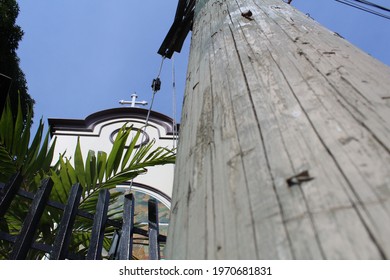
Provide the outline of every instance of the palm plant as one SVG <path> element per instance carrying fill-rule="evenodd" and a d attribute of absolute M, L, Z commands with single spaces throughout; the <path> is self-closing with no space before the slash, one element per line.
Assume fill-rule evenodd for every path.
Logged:
<path fill-rule="evenodd" d="M 0 182 L 7 182 L 14 173 L 20 172 L 23 178 L 22 188 L 33 193 L 37 189 L 41 180 L 50 176 L 54 184 L 50 197 L 51 200 L 65 204 L 72 185 L 79 182 L 84 189 L 79 209 L 92 213 L 95 211 L 99 191 L 104 188 L 113 189 L 117 185 L 133 179 L 140 174 L 147 172 L 148 167 L 175 163 L 175 150 L 155 146 L 154 140 L 136 149 L 136 144 L 140 136 L 140 130 L 130 141 L 130 145 L 126 147 L 131 131 L 131 126 L 125 124 L 118 132 L 110 153 L 89 151 L 85 159 L 83 157 L 79 140 L 76 146 L 73 159 L 61 154 L 57 163 L 53 164 L 53 153 L 55 145 L 55 138 L 49 146 L 49 134 L 43 137 L 44 126 L 41 120 L 36 133 L 30 145 L 31 113 L 24 122 L 21 113 L 20 104 L 16 119 L 12 118 L 12 112 L 7 105 L 0 120 Z M 40 243 L 52 244 L 55 236 L 54 232 L 61 219 L 61 213 L 58 209 L 50 208 L 43 214 L 35 240 Z M 28 208 L 28 203 L 24 201 L 19 201 L 12 204 L 4 219 L 0 221 L 0 229 L 11 234 L 18 234 L 26 212 Z M 89 246 L 89 235 L 93 222 L 86 219 L 78 219 L 75 224 L 71 246 L 71 250 L 83 254 Z M 119 206 L 115 201 L 121 193 L 112 193 L 110 204 L 115 206 L 110 209 L 109 216 L 117 215 Z M 7 244 L 0 243 L 0 258 L 6 258 L 8 249 Z M 28 258 L 39 258 L 43 255 L 34 251 Z M 107 249 L 110 232 L 108 229 L 105 245 Z"/>
<path fill-rule="evenodd" d="M 43 179 L 50 170 L 52 161 L 55 144 L 55 138 L 51 146 L 49 146 L 49 132 L 43 137 L 44 126 L 41 118 L 36 134 L 31 143 L 30 132 L 32 121 L 32 109 L 28 110 L 28 115 L 25 121 L 23 120 L 21 104 L 19 99 L 18 108 L 16 114 L 12 112 L 9 99 L 8 98 L 0 120 L 0 182 L 8 182 L 12 175 L 20 171 L 23 178 L 23 186 L 26 190 L 35 191 L 41 179 Z M 12 116 L 16 115 L 16 119 Z"/>
<path fill-rule="evenodd" d="M 27 191 L 34 192 L 36 191 L 41 180 L 49 174 L 51 167 L 50 167 L 53 157 L 55 139 L 53 145 L 49 148 L 49 137 L 48 133 L 43 137 L 44 126 L 41 119 L 36 133 L 31 142 L 30 131 L 32 123 L 32 109 L 28 110 L 27 118 L 23 119 L 20 99 L 17 112 L 12 112 L 9 99 L 8 97 L 0 121 L 0 182 L 8 182 L 14 174 L 20 173 L 23 178 L 21 188 Z M 0 219 L 0 230 L 12 234 L 18 234 L 20 230 L 25 214 L 28 210 L 29 204 L 26 200 L 18 199 L 13 202 L 6 216 Z M 7 258 L 10 248 L 9 244 L 5 242 L 0 242 L 0 258 Z"/>
<path fill-rule="evenodd" d="M 162 147 L 154 148 L 155 142 L 152 141 L 136 149 L 136 144 L 141 134 L 139 130 L 130 142 L 129 147 L 125 147 L 132 130 L 131 126 L 124 125 L 119 131 L 114 142 L 110 153 L 89 151 L 84 161 L 81 150 L 80 142 L 77 143 L 72 164 L 72 160 L 63 156 L 60 156 L 58 167 L 51 171 L 51 177 L 54 182 L 54 190 L 52 193 L 52 199 L 60 202 L 65 203 L 66 194 L 72 185 L 79 182 L 84 188 L 79 208 L 87 212 L 94 213 L 100 189 L 114 189 L 118 184 L 122 184 L 133 179 L 137 176 L 146 172 L 148 167 L 175 163 L 175 154 L 173 150 Z M 89 244 L 90 231 L 92 227 L 92 221 L 85 219 L 76 220 L 73 232 L 73 242 L 70 248 L 80 253 L 85 254 Z M 122 194 L 118 192 L 111 192 L 111 208 L 108 214 L 111 219 L 122 210 L 122 205 L 117 203 L 116 200 Z M 105 247 L 108 249 L 110 238 L 114 229 L 109 227 L 106 231 Z M 49 220 L 49 224 L 53 225 L 52 221 Z M 55 221 L 59 220 L 59 214 Z M 55 216 L 51 213 L 51 217 Z"/>

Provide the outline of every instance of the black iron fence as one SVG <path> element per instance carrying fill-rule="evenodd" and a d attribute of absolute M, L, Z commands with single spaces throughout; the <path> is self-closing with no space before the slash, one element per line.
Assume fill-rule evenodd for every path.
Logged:
<path fill-rule="evenodd" d="M 135 200 L 132 194 L 125 195 L 124 200 L 122 220 L 113 220 L 107 218 L 110 195 L 109 191 L 105 189 L 100 191 L 95 213 L 89 213 L 78 209 L 83 190 L 80 184 L 73 185 L 68 197 L 67 204 L 62 204 L 48 199 L 53 187 L 53 182 L 49 179 L 43 180 L 39 189 L 35 194 L 21 189 L 22 177 L 18 173 L 6 184 L 0 184 L 0 219 L 3 219 L 10 207 L 13 200 L 18 196 L 31 200 L 30 206 L 18 235 L 12 235 L 4 231 L 0 231 L 0 240 L 13 245 L 8 260 L 27 259 L 29 250 L 33 249 L 43 252 L 47 258 L 52 260 L 69 259 L 84 259 L 91 260 L 102 259 L 103 244 L 107 226 L 114 228 L 109 251 L 105 254 L 111 259 L 129 260 L 133 258 L 134 234 L 143 236 L 148 239 L 149 249 L 149 259 L 160 259 L 160 242 L 166 242 L 166 237 L 159 234 L 158 205 L 156 199 L 149 199 L 148 204 L 148 230 L 136 227 L 134 223 L 134 214 Z M 34 239 L 37 227 L 47 205 L 63 212 L 61 221 L 58 226 L 55 235 L 54 244 L 37 243 Z M 82 255 L 69 251 L 69 245 L 71 240 L 74 223 L 77 216 L 94 221 L 90 233 L 90 244 L 86 254 Z"/>

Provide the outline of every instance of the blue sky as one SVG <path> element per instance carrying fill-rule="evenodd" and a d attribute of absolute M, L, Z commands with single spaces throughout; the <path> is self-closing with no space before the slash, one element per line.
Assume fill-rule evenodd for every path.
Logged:
<path fill-rule="evenodd" d="M 18 23 L 26 33 L 19 47 L 18 54 L 21 60 L 21 67 L 26 76 L 30 95 L 36 100 L 35 111 L 36 124 L 42 116 L 45 121 L 49 118 L 84 118 L 97 111 L 120 106 L 118 100 L 129 99 L 131 94 L 135 92 L 139 95 L 139 100 L 150 101 L 152 93 L 150 85 L 159 70 L 161 59 L 157 51 L 172 23 L 178 0 L 144 0 L 140 1 L 122 0 L 109 1 L 95 0 L 19 0 L 20 11 Z M 333 31 L 337 32 L 357 46 L 390 66 L 390 21 L 343 5 L 333 0 L 293 0 L 292 5 Z M 153 110 L 172 116 L 172 60 L 165 60 L 161 76 L 162 88 L 156 97 Z M 176 75 L 177 107 L 177 117 L 180 118 L 189 48 L 188 39 L 181 53 L 175 55 L 174 61 Z M 371 0 L 378 4 L 389 7 L 389 0 Z"/>

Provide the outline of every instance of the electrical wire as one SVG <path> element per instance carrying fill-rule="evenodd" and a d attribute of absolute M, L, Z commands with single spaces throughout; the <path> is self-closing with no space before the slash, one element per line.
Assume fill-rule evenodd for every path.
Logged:
<path fill-rule="evenodd" d="M 176 148 L 177 134 L 177 125 L 176 121 L 177 113 L 176 106 L 177 106 L 176 102 L 177 98 L 176 89 L 175 65 L 174 54 L 171 59 L 172 61 L 172 112 L 173 110 L 172 115 L 173 135 L 173 148 Z"/>
<path fill-rule="evenodd" d="M 140 144 L 138 148 L 140 149 L 143 146 L 144 142 L 144 138 L 146 134 L 146 129 L 148 125 L 151 111 L 152 111 L 154 101 L 156 93 L 161 88 L 155 86 L 155 82 L 158 81 L 160 81 L 161 72 L 162 72 L 163 65 L 165 58 L 165 56 L 162 57 L 162 58 L 156 79 L 153 80 L 152 87 L 152 98 L 150 104 L 145 121 L 145 124 L 142 130 L 142 135 Z M 130 182 L 129 191 L 133 190 L 132 189 L 133 183 L 133 178 Z"/>
<path fill-rule="evenodd" d="M 353 0 L 353 1 L 361 3 L 366 5 L 371 6 L 375 8 L 377 8 L 385 11 L 390 12 L 390 8 L 387 8 L 383 6 L 379 5 L 375 3 L 370 2 L 365 0 Z"/>
<path fill-rule="evenodd" d="M 371 4 L 369 5 L 374 7 L 374 5 L 379 6 L 370 2 L 362 0 L 336 0 L 334 0 L 338 2 L 346 5 L 372 14 L 380 17 L 385 18 L 390 20 L 390 15 L 386 15 L 384 14 L 369 8 L 363 6 L 359 4 L 358 3 L 360 3 L 367 2 Z M 381 7 L 386 11 L 390 9 L 380 6 Z M 356 1 L 354 2 L 352 1 Z"/>
<path fill-rule="evenodd" d="M 154 101 L 155 97 L 156 94 L 159 89 L 159 86 L 157 89 L 154 85 L 155 82 L 160 80 L 160 78 L 162 70 L 165 57 L 163 56 L 161 61 L 157 77 L 153 80 L 152 89 L 152 97 L 150 105 L 145 122 L 144 130 L 143 132 L 145 132 L 148 125 L 149 120 L 151 111 L 152 111 Z M 143 134 L 141 141 L 141 145 L 142 145 L 144 136 L 144 133 Z"/>

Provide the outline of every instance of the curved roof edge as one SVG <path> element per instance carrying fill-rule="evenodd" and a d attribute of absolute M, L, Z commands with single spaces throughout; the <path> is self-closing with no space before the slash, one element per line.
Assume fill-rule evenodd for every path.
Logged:
<path fill-rule="evenodd" d="M 61 119 L 49 118 L 48 121 L 49 126 L 51 135 L 60 130 L 68 130 L 84 132 L 92 132 L 97 124 L 110 120 L 121 118 L 130 118 L 142 120 L 146 120 L 148 110 L 142 108 L 123 107 L 119 108 L 115 108 L 99 111 L 88 116 L 84 119 Z M 173 123 L 173 119 L 163 114 L 154 111 L 150 111 L 149 121 L 160 125 L 164 127 L 167 135 L 174 135 Z M 176 123 L 176 133 L 179 129 L 180 125 Z"/>

